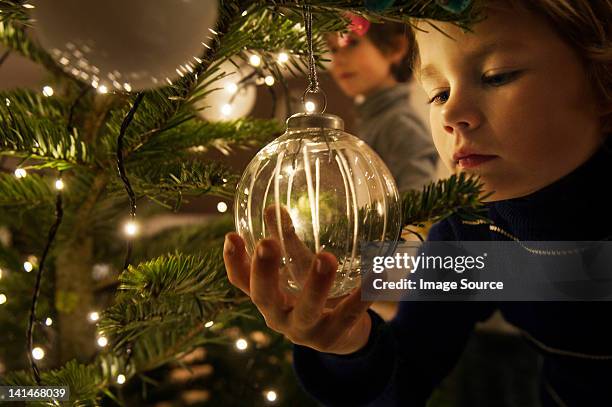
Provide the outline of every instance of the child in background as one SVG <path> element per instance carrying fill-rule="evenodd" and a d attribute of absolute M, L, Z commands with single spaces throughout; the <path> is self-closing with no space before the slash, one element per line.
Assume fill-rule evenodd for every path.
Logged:
<path fill-rule="evenodd" d="M 430 122 L 436 146 L 444 160 L 455 170 L 479 174 L 487 192 L 494 192 L 487 204 L 489 217 L 496 226 L 466 223 L 454 215 L 432 226 L 429 240 L 490 241 L 504 240 L 591 241 L 610 239 L 612 232 L 611 192 L 612 164 L 612 2 L 604 0 L 492 0 L 485 3 L 486 18 L 467 32 L 450 23 L 432 22 L 440 31 L 423 22 L 417 22 L 415 60 L 417 76 L 431 100 Z M 518 327 L 543 358 L 540 386 L 542 406 L 612 406 L 612 331 L 608 327 L 612 310 L 611 302 L 401 302 L 397 316 L 388 324 L 370 309 L 357 289 L 340 302 L 326 303 L 327 293 L 337 271 L 337 260 L 327 252 L 317 254 L 304 290 L 296 298 L 280 291 L 278 277 L 280 250 L 276 241 L 268 239 L 260 241 L 252 260 L 245 251 L 242 239 L 236 233 L 227 234 L 224 256 L 230 281 L 248 294 L 264 316 L 268 325 L 294 342 L 294 367 L 305 388 L 324 405 L 424 406 L 432 392 L 455 365 L 476 322 L 486 319 L 498 308 L 509 322 Z"/>
<path fill-rule="evenodd" d="M 427 128 L 412 111 L 409 103 L 410 93 L 408 82 L 412 79 L 412 71 L 410 67 L 410 43 L 407 36 L 407 27 L 403 24 L 396 23 L 374 24 L 362 17 L 350 14 L 351 21 L 348 34 L 328 35 L 327 44 L 332 56 L 330 68 L 331 75 L 344 93 L 356 101 L 357 119 L 356 135 L 363 140 L 379 155 L 389 168 L 395 179 L 400 192 L 419 188 L 434 180 L 438 156 Z"/>

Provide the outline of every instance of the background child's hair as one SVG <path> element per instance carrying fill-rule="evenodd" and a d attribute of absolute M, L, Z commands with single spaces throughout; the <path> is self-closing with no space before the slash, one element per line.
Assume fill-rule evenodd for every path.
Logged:
<path fill-rule="evenodd" d="M 394 78 L 399 82 L 409 82 L 412 78 L 411 50 L 414 45 L 414 40 L 409 28 L 406 24 L 394 22 L 376 23 L 372 22 L 365 36 L 383 53 L 388 53 L 397 49 L 400 45 L 399 38 L 403 37 L 406 38 L 408 48 L 406 53 L 399 63 L 391 65 L 391 72 Z"/>

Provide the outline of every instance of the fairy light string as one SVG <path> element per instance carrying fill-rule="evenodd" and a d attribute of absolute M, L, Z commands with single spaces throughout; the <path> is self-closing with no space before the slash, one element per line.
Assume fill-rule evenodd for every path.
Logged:
<path fill-rule="evenodd" d="M 0 57 L 0 66 L 4 63 L 9 56 L 11 52 L 10 48 L 9 50 L 6 50 Z"/>
<path fill-rule="evenodd" d="M 31 305 L 27 335 L 27 353 L 30 364 L 36 382 L 40 387 L 41 383 L 40 371 L 33 356 L 33 336 L 35 324 L 37 302 L 40 294 L 40 288 L 45 261 L 49 252 L 51 246 L 54 240 L 63 218 L 63 212 L 62 189 L 58 188 L 57 190 L 55 208 L 55 221 L 50 228 L 45 246 L 37 272 L 34 290 Z M 59 178 L 61 181 L 61 172 Z"/>
<path fill-rule="evenodd" d="M 55 185 L 57 191 L 55 205 L 55 220 L 50 228 L 42 255 L 40 260 L 35 282 L 30 310 L 26 344 L 27 344 L 27 355 L 35 381 L 40 387 L 41 383 L 40 371 L 33 355 L 33 340 L 36 317 L 36 311 L 44 268 L 45 262 L 49 252 L 63 219 L 63 197 L 62 192 L 64 187 L 64 183 L 62 177 L 62 171 L 60 171 L 57 179 Z M 73 133 L 74 121 L 74 112 L 76 107 L 83 97 L 87 94 L 89 87 L 85 87 L 77 96 L 70 106 L 66 129 L 68 134 Z M 12 118 L 12 111 L 8 110 Z"/>
<path fill-rule="evenodd" d="M 124 160 L 123 143 L 126 131 L 133 119 L 136 112 L 144 97 L 144 93 L 140 92 L 136 96 L 135 100 L 131 108 L 122 123 L 117 140 L 117 146 L 116 153 L 118 172 L 129 198 L 130 204 L 130 216 L 131 222 L 135 222 L 136 210 L 136 197 L 126 172 Z M 128 236 L 126 254 L 123 267 L 124 271 L 129 265 L 133 247 L 133 240 Z"/>

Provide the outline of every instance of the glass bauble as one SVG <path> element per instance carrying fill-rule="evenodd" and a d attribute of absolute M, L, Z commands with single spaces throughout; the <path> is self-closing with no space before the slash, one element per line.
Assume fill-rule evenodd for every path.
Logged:
<path fill-rule="evenodd" d="M 249 80 L 253 75 L 254 69 L 248 65 L 244 64 L 236 64 L 229 60 L 220 64 L 218 68 L 218 75 L 225 75 L 221 78 L 211 82 L 209 86 L 205 89 L 206 95 L 203 99 L 197 102 L 196 106 L 199 110 L 200 116 L 208 121 L 226 121 L 235 120 L 247 116 L 251 111 L 255 105 L 257 90 L 254 81 Z"/>
<path fill-rule="evenodd" d="M 344 295 L 359 285 L 361 274 L 361 243 L 390 241 L 385 250 L 392 253 L 401 231 L 401 203 L 395 182 L 389 170 L 380 158 L 365 142 L 343 130 L 343 121 L 335 115 L 300 113 L 288 118 L 286 132 L 259 151 L 247 167 L 237 187 L 234 212 L 237 231 L 244 238 L 247 250 L 252 255 L 257 242 L 264 238 L 273 238 L 279 241 L 282 253 L 281 282 L 288 291 L 299 292 L 307 279 L 315 253 L 326 251 L 335 255 L 339 262 L 335 280 L 329 294 L 330 298 Z"/>

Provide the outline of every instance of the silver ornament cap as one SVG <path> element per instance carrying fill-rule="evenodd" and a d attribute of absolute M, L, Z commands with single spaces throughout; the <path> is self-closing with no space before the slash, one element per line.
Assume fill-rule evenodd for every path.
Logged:
<path fill-rule="evenodd" d="M 321 128 L 339 130 L 344 130 L 344 121 L 336 115 L 324 113 L 298 113 L 289 117 L 286 122 L 287 130 L 291 130 L 309 128 Z"/>

